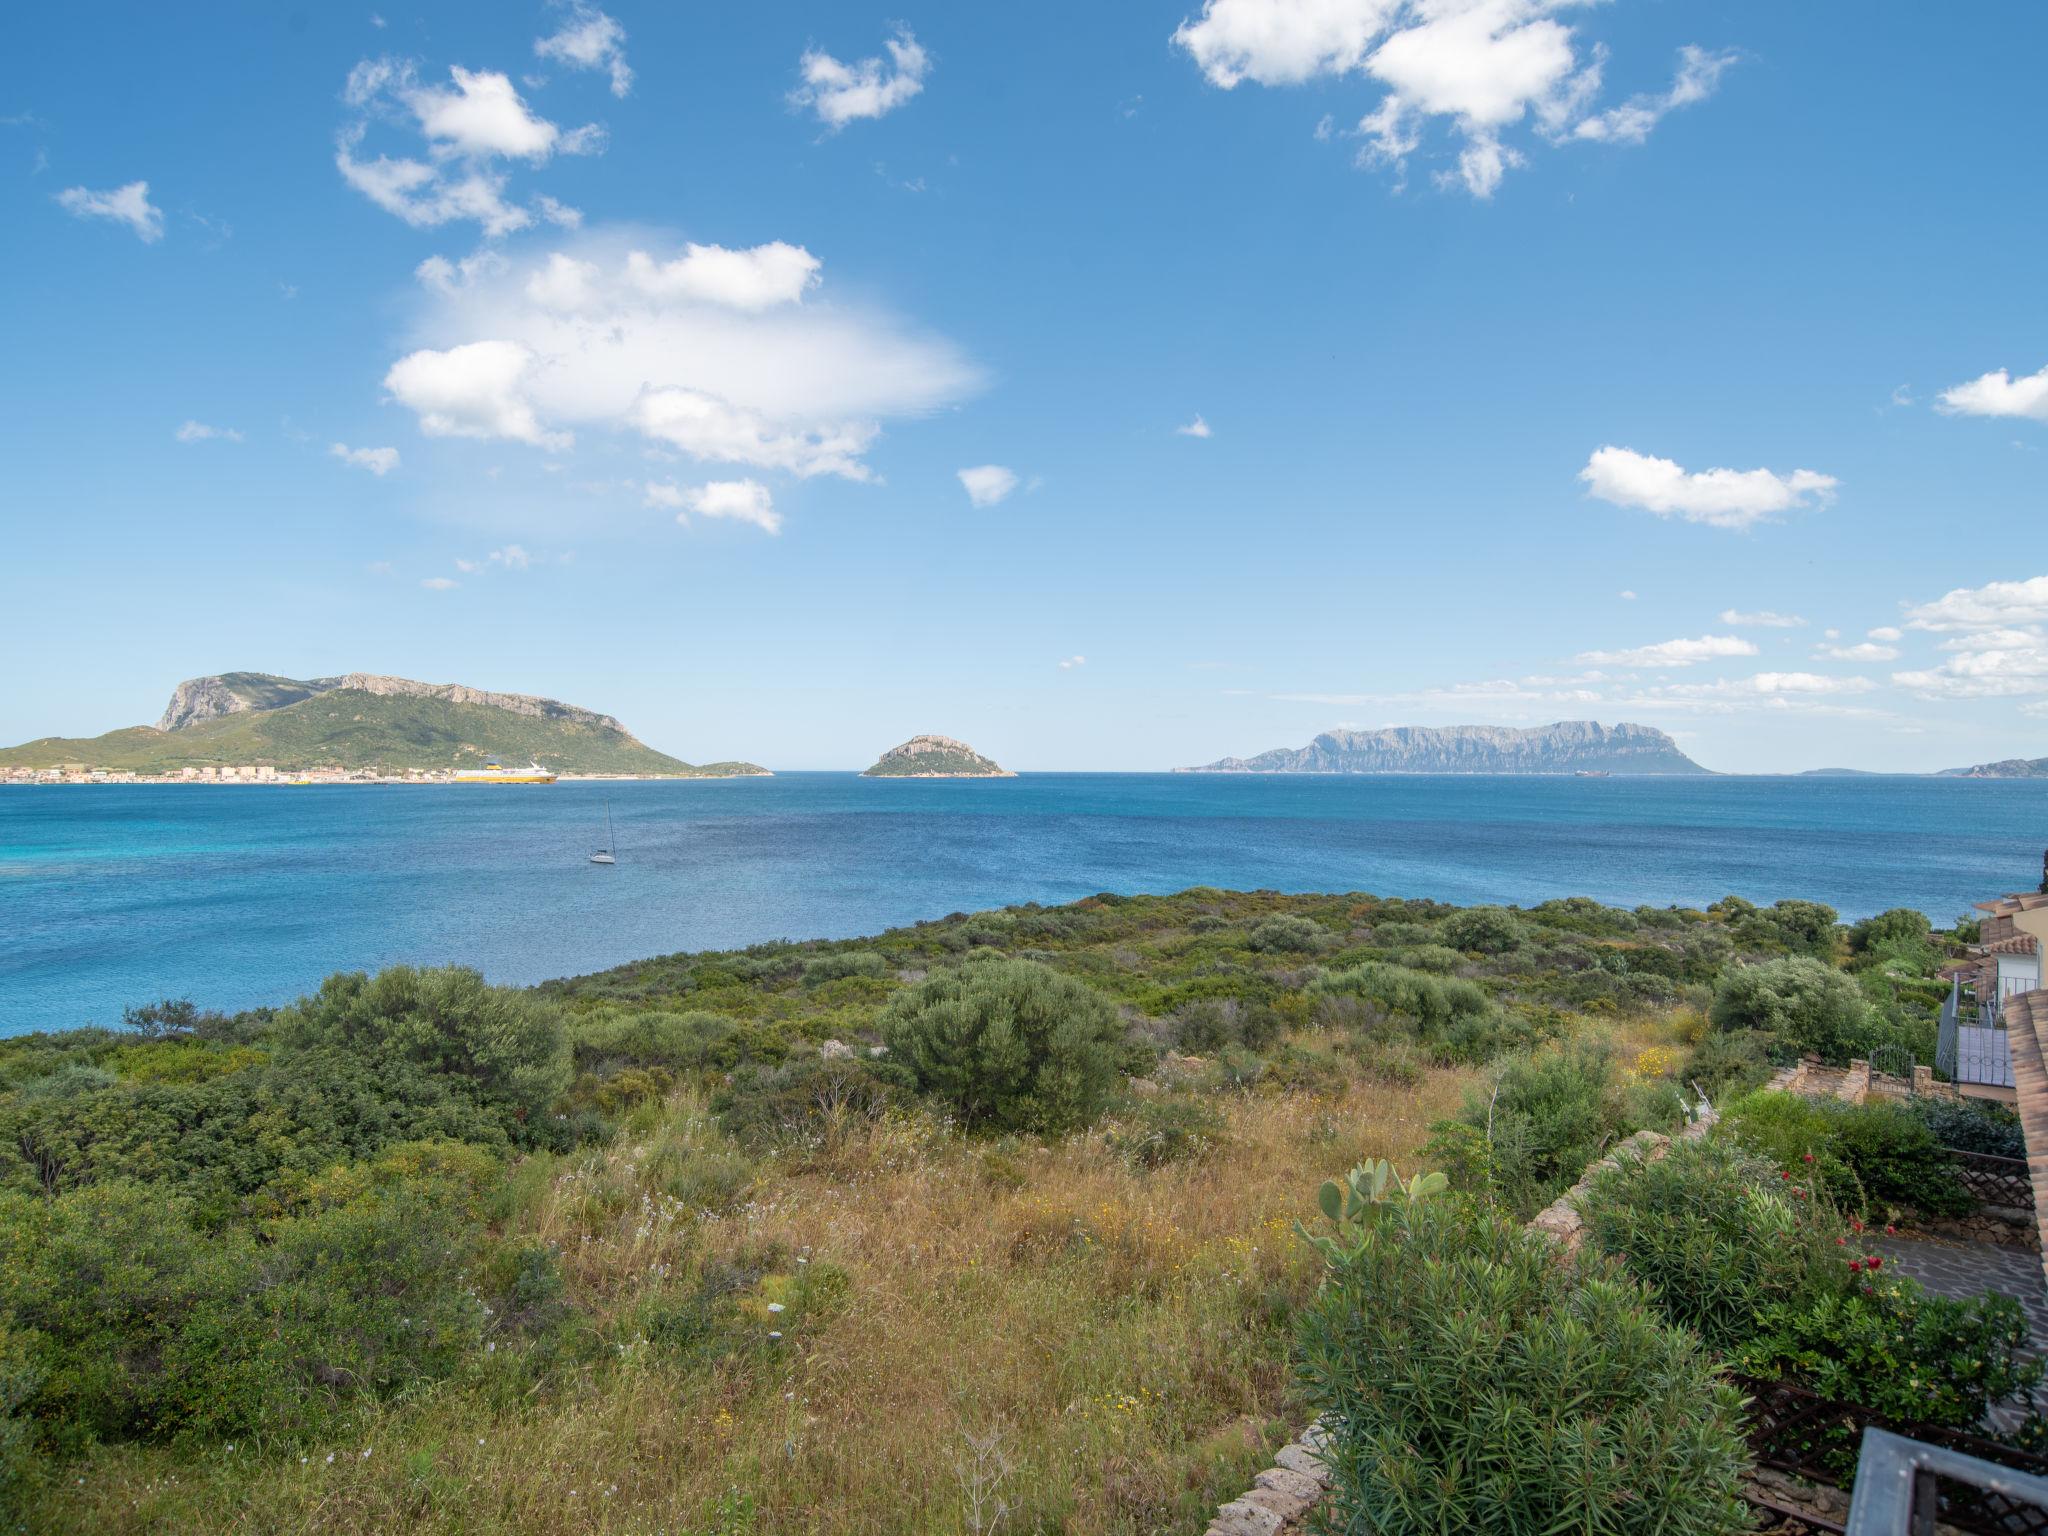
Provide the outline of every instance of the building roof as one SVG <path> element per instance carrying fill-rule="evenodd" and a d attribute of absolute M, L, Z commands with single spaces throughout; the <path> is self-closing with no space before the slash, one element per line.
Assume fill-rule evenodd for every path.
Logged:
<path fill-rule="evenodd" d="M 1979 953 L 1994 955 L 2037 956 L 2041 942 L 2031 934 L 2016 933 L 1989 943 L 1974 946 Z"/>

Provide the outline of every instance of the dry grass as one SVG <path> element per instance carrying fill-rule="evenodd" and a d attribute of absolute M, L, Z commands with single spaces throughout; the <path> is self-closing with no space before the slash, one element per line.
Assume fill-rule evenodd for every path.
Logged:
<path fill-rule="evenodd" d="M 532 1392 L 496 1387 L 487 1362 L 475 1379 L 357 1416 L 346 1442 L 301 1451 L 118 1449 L 81 1461 L 61 1503 L 41 1511 L 51 1531 L 572 1533 L 1061 1531 L 1086 1536 L 1198 1530 L 1215 1503 L 1240 1489 L 1296 1412 L 1286 1361 L 1288 1312 L 1314 1278 L 1290 1223 L 1311 1217 L 1316 1183 L 1366 1157 L 1412 1159 L 1431 1121 L 1453 1111 L 1472 1074 L 1435 1070 L 1410 1087 L 1360 1082 L 1334 1097 L 1246 1096 L 1227 1100 L 1227 1139 L 1200 1161 L 1138 1173 L 1093 1135 L 1048 1146 L 967 1141 L 922 1118 L 847 1127 L 755 1166 L 740 1159 L 688 1097 L 638 1117 L 635 1132 L 604 1152 L 532 1161 L 514 1177 L 505 1225 L 559 1244 L 572 1298 L 592 1319 L 589 1348 Z M 693 1355 L 662 1322 L 684 1319 L 710 1274 L 727 1281 L 725 1347 Z"/>

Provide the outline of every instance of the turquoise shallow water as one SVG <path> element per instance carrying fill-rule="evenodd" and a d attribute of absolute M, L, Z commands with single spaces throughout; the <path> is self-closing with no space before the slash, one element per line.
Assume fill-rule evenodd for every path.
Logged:
<path fill-rule="evenodd" d="M 1034 775 L 999 781 L 867 781 L 850 774 L 792 774 L 757 780 L 531 787 L 48 787 L 0 789 L 0 1034 L 117 1020 L 123 1005 L 171 995 L 226 1009 L 289 1000 L 335 969 L 462 961 L 513 984 L 587 971 L 646 955 L 788 937 L 845 937 L 955 911 L 1108 892 L 1166 892 L 1197 884 L 1289 890 L 1359 890 L 1461 902 L 1529 902 L 1576 893 L 1623 905 L 1707 902 L 1731 891 L 1763 902 L 1791 895 L 1828 901 L 1849 917 L 1907 904 L 1945 921 L 1987 894 L 2034 885 L 2048 834 L 2048 783 L 1887 778 L 1648 779 Z M 621 861 L 609 870 L 587 863 L 609 794 Z"/>

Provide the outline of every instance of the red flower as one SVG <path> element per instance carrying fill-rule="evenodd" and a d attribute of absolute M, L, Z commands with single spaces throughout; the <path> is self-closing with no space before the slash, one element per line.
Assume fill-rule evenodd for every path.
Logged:
<path fill-rule="evenodd" d="M 1870 1270 L 1875 1271 L 1881 1266 L 1882 1260 L 1880 1256 L 1874 1254 L 1868 1256 L 1865 1261 L 1866 1267 Z"/>
<path fill-rule="evenodd" d="M 1846 1237 L 1842 1236 L 1837 1236 L 1837 1242 L 1838 1246 L 1846 1246 Z"/>
<path fill-rule="evenodd" d="M 1888 1223 L 1885 1228 L 1885 1232 L 1887 1236 L 1896 1236 L 1896 1227 Z"/>
<path fill-rule="evenodd" d="M 1859 1259 L 1851 1259 L 1847 1261 L 1849 1270 L 1853 1271 L 1860 1271 L 1863 1267 L 1863 1262 Z"/>
<path fill-rule="evenodd" d="M 1790 1176 L 1789 1171 L 1781 1170 L 1781 1180 L 1789 1180 Z"/>
<path fill-rule="evenodd" d="M 1810 1165 L 1814 1160 L 1813 1154 L 1809 1153 L 1802 1154 L 1802 1161 Z"/>

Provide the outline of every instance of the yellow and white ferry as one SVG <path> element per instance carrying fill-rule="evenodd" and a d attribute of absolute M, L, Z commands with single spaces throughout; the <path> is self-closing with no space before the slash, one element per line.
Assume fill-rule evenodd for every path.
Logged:
<path fill-rule="evenodd" d="M 535 763 L 524 769 L 506 769 L 494 761 L 482 768 L 456 770 L 453 782 L 467 784 L 516 785 L 521 784 L 544 784 L 556 782 L 557 775 Z"/>

